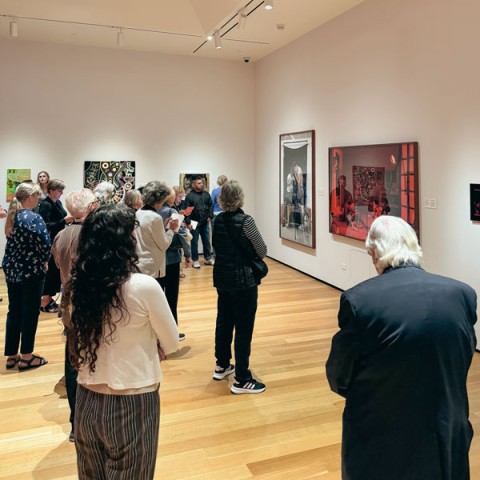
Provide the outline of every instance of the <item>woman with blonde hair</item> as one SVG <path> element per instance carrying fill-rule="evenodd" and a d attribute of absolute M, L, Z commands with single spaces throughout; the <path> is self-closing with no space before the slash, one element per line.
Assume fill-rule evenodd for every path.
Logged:
<path fill-rule="evenodd" d="M 24 182 L 18 186 L 9 208 L 5 228 L 7 243 L 2 264 L 7 284 L 9 304 L 6 324 L 5 347 L 4 353 L 7 357 L 6 368 L 11 369 L 18 365 L 19 370 L 24 370 L 40 367 L 48 363 L 46 359 L 33 353 L 36 332 L 47 264 L 50 255 L 51 241 L 45 223 L 40 215 L 34 212 L 41 195 L 41 189 L 38 184 Z"/>
<path fill-rule="evenodd" d="M 44 171 L 40 171 L 37 175 L 37 183 L 40 187 L 42 192 L 40 197 L 40 201 L 41 201 L 46 198 L 48 193 L 47 188 L 48 183 L 50 180 L 50 176 L 48 172 Z"/>

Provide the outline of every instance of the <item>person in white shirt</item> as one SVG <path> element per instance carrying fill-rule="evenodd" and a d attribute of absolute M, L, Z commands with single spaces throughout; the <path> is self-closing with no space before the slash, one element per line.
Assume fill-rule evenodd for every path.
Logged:
<path fill-rule="evenodd" d="M 67 334 L 73 363 L 79 371 L 75 423 L 75 441 L 79 479 L 153 479 L 158 445 L 160 407 L 158 390 L 162 377 L 160 363 L 168 354 L 178 350 L 178 329 L 161 288 L 152 277 L 138 272 L 134 232 L 136 223 L 135 212 L 124 204 L 102 205 L 88 215 L 83 224 L 78 243 L 78 255 L 68 287 L 72 297 L 72 327 Z"/>

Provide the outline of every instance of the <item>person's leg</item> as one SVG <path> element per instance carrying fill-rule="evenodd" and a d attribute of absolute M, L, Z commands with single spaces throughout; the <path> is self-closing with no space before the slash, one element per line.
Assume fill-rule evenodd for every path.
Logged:
<path fill-rule="evenodd" d="M 109 413 L 106 419 L 104 416 L 103 399 L 107 395 L 103 395 L 90 391 L 79 384 L 76 397 L 76 411 L 74 423 L 75 427 L 75 445 L 77 456 L 77 467 L 79 480 L 89 480 L 93 479 L 106 480 L 104 466 L 106 457 L 105 452 L 104 445 L 102 440 L 105 422 L 112 420 Z"/>
<path fill-rule="evenodd" d="M 191 249 L 192 261 L 194 262 L 198 261 L 198 248 L 199 230 L 197 225 L 197 228 L 191 230 L 192 239 L 191 242 Z"/>
<path fill-rule="evenodd" d="M 8 294 L 8 299 L 9 303 L 6 324 L 5 343 L 4 354 L 10 358 L 16 357 L 18 353 L 20 344 L 21 330 L 22 297 L 22 289 L 20 283 L 11 283 L 7 282 Z"/>
<path fill-rule="evenodd" d="M 210 260 L 211 256 L 210 230 L 210 225 L 208 222 L 207 224 L 201 227 L 199 232 L 202 240 L 204 259 L 206 260 Z M 193 252 L 192 255 L 193 257 Z"/>
<path fill-rule="evenodd" d="M 233 337 L 234 319 L 232 300 L 232 293 L 229 291 L 217 289 L 217 314 L 215 334 L 215 354 L 217 367 L 226 368 L 230 365 L 230 361 L 232 357 L 231 350 L 231 345 Z"/>
<path fill-rule="evenodd" d="M 65 361 L 64 370 L 66 386 L 67 397 L 70 409 L 70 422 L 72 426 L 72 434 L 74 431 L 75 406 L 76 400 L 77 380 L 78 374 L 77 370 L 73 367 L 70 361 L 70 357 L 68 345 L 68 341 L 66 341 L 65 350 Z"/>
<path fill-rule="evenodd" d="M 249 359 L 251 351 L 251 344 L 257 307 L 258 293 L 258 287 L 254 287 L 246 290 L 237 291 L 232 299 L 231 309 L 235 314 L 235 338 L 234 342 L 235 360 L 235 378 L 240 383 L 251 380 L 252 376 L 249 367 Z"/>
<path fill-rule="evenodd" d="M 105 429 L 105 443 L 106 451 L 105 472 L 107 479 L 124 480 L 152 480 L 154 476 L 158 444 L 160 409 L 160 404 L 158 391 L 135 395 L 108 395 L 106 401 L 105 415 L 111 415 L 104 423 Z"/>
<path fill-rule="evenodd" d="M 180 263 L 175 263 L 166 266 L 166 275 L 164 283 L 164 289 L 166 298 L 173 316 L 178 326 L 178 321 L 177 310 L 179 290 L 180 276 Z"/>
<path fill-rule="evenodd" d="M 27 359 L 32 358 L 30 354 L 34 351 L 35 337 L 38 324 L 39 310 L 44 283 L 43 277 L 32 280 L 23 282 L 22 295 L 22 301 L 21 338 L 21 345 L 20 352 L 23 358 Z"/>

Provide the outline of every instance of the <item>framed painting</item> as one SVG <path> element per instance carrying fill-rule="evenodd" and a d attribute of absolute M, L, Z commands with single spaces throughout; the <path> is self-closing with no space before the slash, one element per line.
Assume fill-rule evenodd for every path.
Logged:
<path fill-rule="evenodd" d="M 419 237 L 418 149 L 418 143 L 414 142 L 360 146 L 336 147 L 329 148 L 329 229 L 331 233 L 365 241 L 372 222 L 380 215 L 392 215 L 400 217 L 413 227 Z"/>
<path fill-rule="evenodd" d="M 192 177 L 199 175 L 203 178 L 204 182 L 204 190 L 210 193 L 210 173 L 180 173 L 179 178 L 179 186 L 183 187 L 186 196 L 192 188 L 191 185 Z"/>
<path fill-rule="evenodd" d="M 315 130 L 306 131 L 284 134 L 280 134 L 280 238 L 298 243 L 310 248 L 315 248 Z"/>
<path fill-rule="evenodd" d="M 7 169 L 6 184 L 6 201 L 9 202 L 13 199 L 17 186 L 21 183 L 27 181 L 32 181 L 31 174 L 31 169 Z"/>
<path fill-rule="evenodd" d="M 470 184 L 470 219 L 473 221 L 480 222 L 480 184 Z"/>
<path fill-rule="evenodd" d="M 115 187 L 115 194 L 114 199 L 117 203 L 123 199 L 127 191 L 135 188 L 135 161 L 86 161 L 84 164 L 84 188 L 94 189 L 98 183 L 106 181 L 112 183 Z"/>

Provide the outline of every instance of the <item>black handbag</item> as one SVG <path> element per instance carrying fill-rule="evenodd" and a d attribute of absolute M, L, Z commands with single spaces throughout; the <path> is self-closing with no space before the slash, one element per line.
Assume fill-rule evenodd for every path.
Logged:
<path fill-rule="evenodd" d="M 260 284 L 262 279 L 268 274 L 268 266 L 263 259 L 258 256 L 254 256 L 253 259 L 251 255 L 243 249 L 242 249 L 238 240 L 232 234 L 231 230 L 231 226 L 226 219 L 224 221 L 227 232 L 230 237 L 232 241 L 239 249 L 243 251 L 246 256 L 248 260 L 249 265 L 251 268 L 254 279 Z"/>

